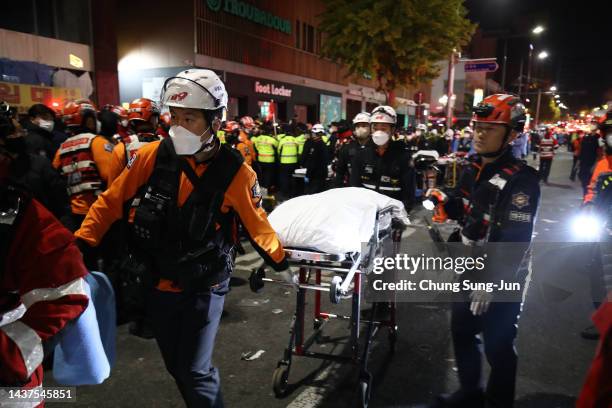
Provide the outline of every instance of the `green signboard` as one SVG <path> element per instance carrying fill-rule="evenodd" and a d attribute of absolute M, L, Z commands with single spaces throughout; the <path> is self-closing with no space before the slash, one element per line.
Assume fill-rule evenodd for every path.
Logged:
<path fill-rule="evenodd" d="M 279 31 L 287 34 L 291 34 L 292 25 L 290 21 L 279 17 L 269 12 L 260 9 L 246 2 L 238 0 L 206 0 L 206 4 L 211 11 L 217 12 L 222 10 L 227 13 L 235 15 L 253 22 Z"/>

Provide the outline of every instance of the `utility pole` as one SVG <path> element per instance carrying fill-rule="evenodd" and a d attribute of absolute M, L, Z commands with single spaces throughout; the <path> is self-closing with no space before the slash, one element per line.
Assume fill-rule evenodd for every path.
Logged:
<path fill-rule="evenodd" d="M 541 96 L 542 92 L 540 88 L 539 87 L 538 92 L 537 103 L 535 120 L 534 124 L 534 128 L 537 128 L 539 121 L 540 110 Z"/>
<path fill-rule="evenodd" d="M 447 129 L 452 126 L 453 106 L 454 79 L 455 75 L 455 65 L 460 54 L 453 50 L 449 59 L 448 76 L 447 96 L 446 111 L 446 125 Z"/>

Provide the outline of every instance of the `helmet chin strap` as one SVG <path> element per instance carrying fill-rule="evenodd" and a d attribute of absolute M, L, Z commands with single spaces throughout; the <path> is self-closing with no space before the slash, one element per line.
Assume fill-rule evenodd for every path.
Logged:
<path fill-rule="evenodd" d="M 510 127 L 507 127 L 501 145 L 499 149 L 493 152 L 486 153 L 482 153 L 478 154 L 482 157 L 489 158 L 494 158 L 500 156 L 504 153 L 507 148 L 506 143 L 508 141 L 510 134 L 512 130 Z"/>

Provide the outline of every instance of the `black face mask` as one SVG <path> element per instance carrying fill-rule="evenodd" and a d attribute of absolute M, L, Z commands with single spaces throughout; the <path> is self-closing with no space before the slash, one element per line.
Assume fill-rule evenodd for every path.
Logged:
<path fill-rule="evenodd" d="M 17 137 L 15 138 L 8 138 L 4 139 L 5 145 L 6 150 L 14 154 L 24 154 L 26 150 L 26 146 L 25 139 L 24 137 Z"/>

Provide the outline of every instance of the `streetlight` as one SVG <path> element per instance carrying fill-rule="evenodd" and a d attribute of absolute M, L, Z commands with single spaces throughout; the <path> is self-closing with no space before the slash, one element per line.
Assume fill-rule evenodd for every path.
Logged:
<path fill-rule="evenodd" d="M 530 33 L 517 34 L 503 37 L 504 41 L 503 63 L 502 72 L 502 81 L 501 85 L 503 90 L 505 90 L 506 78 L 507 51 L 507 45 L 508 39 L 517 38 L 523 38 L 528 37 L 532 34 L 537 36 L 542 33 L 546 29 L 542 25 L 538 25 L 532 29 Z M 522 75 L 522 62 L 521 64 L 521 77 Z M 534 47 L 530 44 L 531 50 Z M 521 92 L 519 88 L 519 96 Z M 522 83 L 519 87 L 520 88 L 522 87 Z"/>
<path fill-rule="evenodd" d="M 549 55 L 547 51 L 541 51 L 538 55 L 538 59 L 542 60 L 547 58 Z"/>
<path fill-rule="evenodd" d="M 553 86 L 550 87 L 550 91 L 555 92 L 553 91 L 557 91 L 557 87 L 553 85 Z"/>

